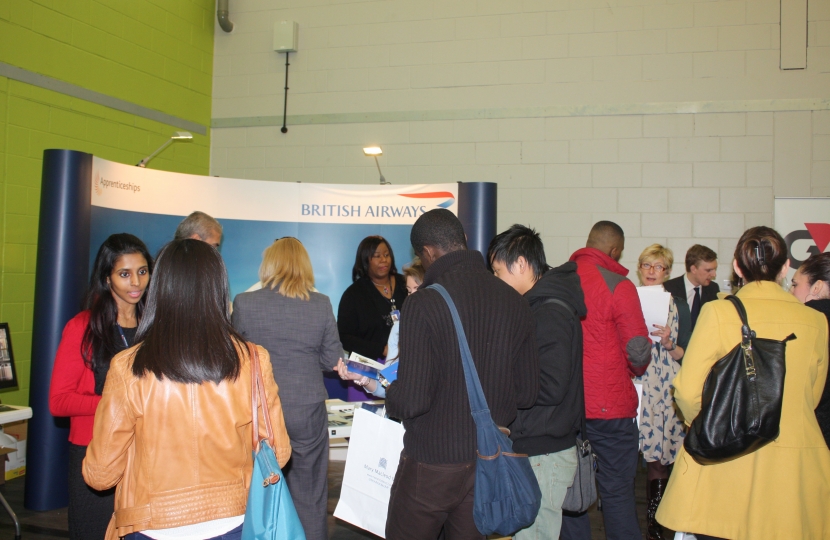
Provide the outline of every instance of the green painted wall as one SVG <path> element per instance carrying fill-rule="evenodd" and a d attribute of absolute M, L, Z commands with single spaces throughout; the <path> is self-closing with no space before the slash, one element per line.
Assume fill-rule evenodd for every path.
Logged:
<path fill-rule="evenodd" d="M 0 61 L 201 124 L 210 125 L 215 0 L 0 0 Z M 18 391 L 0 392 L 0 401 L 13 404 L 28 404 L 33 307 L 42 157 L 44 148 L 65 148 L 88 152 L 110 160 L 134 164 L 160 146 L 178 128 L 148 120 L 0 76 L 0 241 L 0 266 L 0 321 L 9 323 L 20 384 Z M 195 134 L 192 143 L 175 143 L 149 164 L 151 168 L 205 175 L 209 173 L 209 138 Z"/>

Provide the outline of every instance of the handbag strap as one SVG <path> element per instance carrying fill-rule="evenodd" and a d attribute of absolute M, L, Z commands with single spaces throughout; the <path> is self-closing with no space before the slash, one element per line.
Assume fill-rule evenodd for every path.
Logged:
<path fill-rule="evenodd" d="M 549 304 L 556 304 L 565 308 L 571 315 L 573 319 L 578 323 L 579 321 L 579 317 L 577 311 L 572 305 L 558 298 L 552 297 L 548 297 L 543 301 L 542 305 Z M 584 402 L 583 404 L 580 425 L 580 435 L 583 447 L 579 449 L 585 454 L 586 443 L 588 443 L 587 434 L 587 429 L 586 416 L 584 406 Z"/>
<path fill-rule="evenodd" d="M 477 412 L 488 410 L 488 407 L 472 357 L 463 327 L 456 307 L 451 297 L 446 289 L 441 284 L 433 284 L 426 287 L 435 290 L 445 299 L 451 314 L 457 335 L 463 365 L 468 397 L 472 414 L 475 418 Z"/>
<path fill-rule="evenodd" d="M 266 427 L 267 440 L 272 448 L 274 448 L 274 436 L 271 424 L 266 392 L 263 384 L 261 370 L 257 348 L 254 344 L 249 342 L 247 345 L 251 367 L 251 382 L 252 416 L 253 427 L 252 432 L 252 448 L 258 450 L 260 442 L 259 435 L 259 417 L 258 410 L 261 406 Z"/>
<path fill-rule="evenodd" d="M 755 333 L 749 326 L 746 311 L 744 305 L 738 297 L 734 295 L 730 295 L 725 298 L 732 303 L 736 309 L 742 322 L 741 330 L 742 338 L 742 345 L 745 347 L 749 346 L 750 340 L 756 337 Z"/>

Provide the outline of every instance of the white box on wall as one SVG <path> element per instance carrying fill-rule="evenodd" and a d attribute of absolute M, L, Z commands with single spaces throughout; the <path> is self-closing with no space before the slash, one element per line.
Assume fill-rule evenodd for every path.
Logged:
<path fill-rule="evenodd" d="M 276 52 L 296 52 L 298 48 L 298 23 L 294 21 L 277 21 L 274 27 L 274 40 L 273 47 Z"/>

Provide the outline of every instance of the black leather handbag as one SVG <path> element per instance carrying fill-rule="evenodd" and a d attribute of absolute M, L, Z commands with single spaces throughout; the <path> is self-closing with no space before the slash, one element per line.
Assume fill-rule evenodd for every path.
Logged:
<path fill-rule="evenodd" d="M 714 364 L 704 383 L 701 412 L 693 421 L 684 441 L 684 449 L 700 464 L 712 464 L 728 461 L 755 451 L 777 438 L 779 431 L 786 366 L 785 362 L 786 342 L 797 338 L 793 333 L 781 341 L 756 337 L 755 332 L 750 329 L 743 303 L 736 296 L 727 296 L 737 310 L 742 322 L 741 330 L 742 340 L 729 353 Z"/>

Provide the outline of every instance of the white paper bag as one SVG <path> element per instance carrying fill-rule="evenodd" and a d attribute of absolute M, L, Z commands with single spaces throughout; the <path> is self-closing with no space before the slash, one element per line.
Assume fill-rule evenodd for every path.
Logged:
<path fill-rule="evenodd" d="M 334 516 L 384 538 L 390 492 L 403 447 L 404 427 L 400 424 L 362 409 L 356 409 L 353 422 L 339 501 L 334 512 Z"/>

